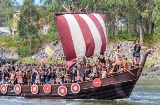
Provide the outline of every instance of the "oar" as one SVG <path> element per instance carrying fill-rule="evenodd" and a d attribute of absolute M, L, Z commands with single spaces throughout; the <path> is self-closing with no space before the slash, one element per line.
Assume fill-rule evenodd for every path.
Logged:
<path fill-rule="evenodd" d="M 130 74 L 135 75 L 133 73 L 128 70 L 127 70 Z"/>

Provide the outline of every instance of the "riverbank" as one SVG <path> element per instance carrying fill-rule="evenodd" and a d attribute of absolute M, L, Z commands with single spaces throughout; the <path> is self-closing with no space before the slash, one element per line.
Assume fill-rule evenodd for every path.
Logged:
<path fill-rule="evenodd" d="M 160 80 L 160 63 L 157 64 L 151 67 L 144 67 L 144 68 L 141 75 L 139 79 L 142 80 Z"/>

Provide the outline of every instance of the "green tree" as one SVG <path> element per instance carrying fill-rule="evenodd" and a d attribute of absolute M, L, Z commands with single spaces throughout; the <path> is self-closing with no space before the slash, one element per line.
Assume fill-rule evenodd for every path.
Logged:
<path fill-rule="evenodd" d="M 139 36 L 140 42 L 142 45 L 146 34 L 152 34 L 153 32 L 153 21 L 154 23 L 157 31 L 160 30 L 159 25 L 160 25 L 159 20 L 159 0 L 44 0 L 45 6 L 48 10 L 47 9 L 48 18 L 47 18 L 52 25 L 51 21 L 54 20 L 52 14 L 56 12 L 66 11 L 60 6 L 63 4 L 66 6 L 72 5 L 73 8 L 80 9 L 76 6 L 87 6 L 88 3 L 89 5 L 87 12 L 92 12 L 97 11 L 95 12 L 102 11 L 100 12 L 106 11 L 106 21 L 107 35 L 117 35 L 120 33 L 119 32 L 127 34 L 131 34 L 137 36 Z M 124 24 L 124 26 L 120 28 L 120 22 Z M 50 30 L 53 30 L 54 27 L 50 28 Z M 54 23 L 53 26 L 55 25 Z"/>
<path fill-rule="evenodd" d="M 153 19 L 155 26 L 155 33 L 160 34 L 160 0 L 155 0 L 154 3 L 153 15 Z"/>
<path fill-rule="evenodd" d="M 7 26 L 11 29 L 12 24 L 12 20 L 14 11 L 14 2 L 11 0 L 0 0 L 0 26 Z"/>
<path fill-rule="evenodd" d="M 44 1 L 44 5 L 43 9 L 45 12 L 44 16 L 43 14 L 44 18 L 43 16 L 44 20 L 44 22 L 48 24 L 49 24 L 50 28 L 49 26 L 48 32 L 50 35 L 54 35 L 55 31 L 56 33 L 57 31 L 56 25 L 54 17 L 54 13 L 58 12 L 62 12 L 63 11 L 63 7 L 62 6 L 63 0 L 46 0 Z"/>
<path fill-rule="evenodd" d="M 27 40 L 29 43 L 29 51 L 31 54 L 32 42 L 37 36 L 38 34 L 38 30 L 39 26 L 38 28 L 39 23 L 38 25 L 39 18 L 39 14 L 33 3 L 33 1 L 29 0 L 24 0 L 24 4 L 21 6 L 20 11 L 20 20 L 18 22 L 18 30 L 19 36 L 25 40 Z"/>

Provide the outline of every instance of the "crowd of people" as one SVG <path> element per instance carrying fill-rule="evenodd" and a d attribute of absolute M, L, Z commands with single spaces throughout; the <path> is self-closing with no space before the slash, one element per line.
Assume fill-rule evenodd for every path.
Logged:
<path fill-rule="evenodd" d="M 118 72 L 121 68 L 121 71 L 126 72 L 128 69 L 128 64 L 127 59 L 126 59 L 122 57 L 119 49 L 117 49 L 114 54 L 114 57 L 110 58 L 108 57 L 106 58 L 104 54 L 101 54 L 95 62 L 93 58 L 91 59 L 85 59 L 78 61 L 76 65 L 69 69 L 70 68 L 66 68 L 66 66 L 63 62 L 59 63 L 57 62 L 59 61 L 55 61 L 50 65 L 48 65 L 42 62 L 41 66 L 28 66 L 27 64 L 19 65 L 18 64 L 14 65 L 8 65 L 10 64 L 2 65 L 2 67 L 0 69 L 0 83 L 13 84 L 13 85 L 19 83 L 17 84 L 22 84 L 27 85 L 36 83 L 37 84 L 43 84 L 47 83 L 52 84 L 56 84 L 71 83 L 87 81 L 93 80 L 95 78 L 106 78 L 111 75 Z M 141 48 L 140 47 L 136 48 L 138 43 L 136 43 L 134 50 L 133 56 L 135 59 L 136 60 L 134 64 L 137 66 L 139 66 L 139 60 L 140 54 L 139 53 Z"/>
<path fill-rule="evenodd" d="M 90 65 L 88 64 L 78 64 L 73 67 L 70 69 L 66 68 L 64 63 L 60 63 L 54 62 L 53 64 L 49 66 L 44 64 L 43 62 L 41 66 L 29 66 L 22 64 L 24 65 L 8 65 L 10 64 L 3 65 L 3 66 L 0 71 L 0 81 L 1 83 L 12 84 L 23 84 L 27 85 L 29 84 L 40 83 L 44 84 L 46 83 L 55 84 L 70 83 L 87 81 L 91 80 L 96 77 L 99 77 L 97 69 L 99 69 L 102 71 L 102 75 L 101 78 L 105 78 L 107 75 L 107 67 L 104 67 L 104 65 L 99 65 L 99 66 L 95 64 Z"/>
<path fill-rule="evenodd" d="M 41 83 L 59 84 L 66 83 L 70 83 L 88 81 L 92 80 L 95 78 L 106 78 L 109 74 L 109 69 L 108 64 L 104 58 L 102 54 L 99 58 L 99 63 L 95 63 L 85 62 L 82 61 L 70 69 L 66 68 L 65 64 L 63 63 L 53 62 L 53 64 L 49 66 L 44 63 L 41 64 L 41 66 L 36 66 L 20 65 L 8 65 L 10 64 L 3 65 L 3 66 L 0 71 L 0 81 L 1 83 L 16 84 L 23 84 L 28 85 L 26 84 Z"/>

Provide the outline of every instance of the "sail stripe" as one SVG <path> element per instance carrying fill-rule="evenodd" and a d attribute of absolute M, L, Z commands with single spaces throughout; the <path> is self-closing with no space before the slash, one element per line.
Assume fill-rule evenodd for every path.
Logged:
<path fill-rule="evenodd" d="M 56 16 L 56 21 L 58 29 L 61 39 L 63 49 L 65 57 L 66 57 L 66 62 L 67 60 L 66 64 L 69 68 L 70 67 L 76 63 L 76 55 L 72 39 L 70 29 L 68 25 L 68 23 L 66 19 L 63 15 L 58 15 L 60 16 Z"/>
<path fill-rule="evenodd" d="M 78 15 L 77 14 L 75 15 L 74 13 L 74 16 L 76 19 L 81 29 L 84 39 L 86 46 L 86 51 L 85 55 L 88 56 L 92 56 L 94 52 L 95 46 L 93 37 L 91 32 L 85 20 Z"/>
<path fill-rule="evenodd" d="M 101 15 L 99 14 L 94 14 L 96 13 L 92 14 L 97 18 L 101 25 L 103 29 L 103 31 L 105 35 L 104 35 L 106 39 L 106 27 L 104 17 L 101 13 Z"/>
<path fill-rule="evenodd" d="M 86 49 L 86 47 L 82 32 L 78 23 L 74 16 L 71 14 L 67 14 L 63 16 L 66 18 L 66 19 L 68 23 L 70 30 L 73 43 L 76 54 L 77 57 L 81 57 L 85 55 Z"/>
<path fill-rule="evenodd" d="M 102 41 L 102 46 L 101 46 L 101 53 L 104 53 L 106 51 L 106 37 L 105 37 L 105 34 L 103 30 L 103 27 L 100 21 L 103 21 L 99 19 L 99 16 L 97 20 L 97 15 L 96 14 L 93 15 L 93 14 L 88 15 L 92 19 L 92 21 L 94 21 L 95 24 L 100 34 L 100 36 Z M 99 21 L 100 20 L 100 21 Z"/>
<path fill-rule="evenodd" d="M 99 14 L 99 15 L 102 19 L 104 21 L 102 21 L 104 33 L 105 33 L 106 45 L 107 48 L 107 39 L 106 26 L 106 21 L 105 14 Z"/>
<path fill-rule="evenodd" d="M 94 55 L 96 55 L 100 54 L 102 43 L 99 31 L 98 31 L 96 26 L 94 22 L 85 14 L 80 14 L 80 15 L 86 22 L 87 23 L 90 30 L 92 34 L 95 44 Z"/>

